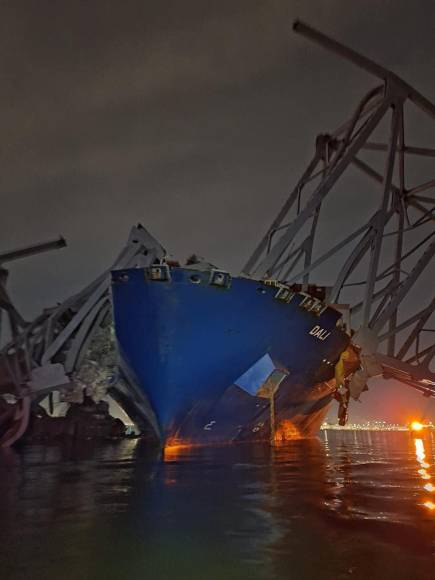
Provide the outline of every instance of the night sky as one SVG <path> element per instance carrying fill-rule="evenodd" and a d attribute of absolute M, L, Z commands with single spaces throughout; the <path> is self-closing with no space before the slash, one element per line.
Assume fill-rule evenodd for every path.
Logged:
<path fill-rule="evenodd" d="M 311 157 L 317 133 L 332 130 L 347 118 L 362 95 L 377 83 L 366 74 L 291 32 L 292 21 L 298 17 L 390 68 L 435 101 L 435 3 L 431 0 L 386 0 L 262 1 L 246 0 L 192 1 L 14 1 L 0 2 L 0 127 L 1 184 L 0 249 L 4 250 L 63 235 L 69 248 L 11 265 L 10 289 L 23 313 L 30 318 L 42 308 L 73 294 L 111 263 L 134 223 L 143 222 L 171 253 L 182 259 L 194 251 L 229 271 L 238 272 Z M 408 388 L 381 381 L 351 411 L 351 419 L 379 417 L 403 422 L 420 410 L 435 419 L 435 402 L 425 400 Z M 341 205 L 339 220 L 350 223 L 356 209 L 351 202 Z"/>

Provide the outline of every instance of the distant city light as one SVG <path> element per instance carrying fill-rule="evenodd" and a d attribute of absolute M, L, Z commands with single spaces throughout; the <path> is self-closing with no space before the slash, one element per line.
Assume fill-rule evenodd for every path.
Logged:
<path fill-rule="evenodd" d="M 376 431 L 408 431 L 408 427 L 406 425 L 396 424 L 389 423 L 385 421 L 364 421 L 357 423 L 349 423 L 343 426 L 336 424 L 325 422 L 321 425 L 321 430 L 345 430 Z"/>
<path fill-rule="evenodd" d="M 418 421 L 413 421 L 410 426 L 411 430 L 416 431 L 420 431 L 423 429 L 424 425 Z"/>
<path fill-rule="evenodd" d="M 416 433 L 423 429 L 435 430 L 435 426 L 431 421 L 425 424 L 415 421 L 407 425 L 395 423 L 390 423 L 386 421 L 379 420 L 371 421 L 366 420 L 356 423 L 348 423 L 344 426 L 341 426 L 336 423 L 331 423 L 327 421 L 323 422 L 321 426 L 321 430 L 328 430 L 371 431 L 411 431 Z M 412 428 L 415 423 L 422 428 L 417 427 L 416 429 Z M 419 458 L 424 459 L 424 455 Z M 424 450 L 420 452 L 424 453 Z"/>

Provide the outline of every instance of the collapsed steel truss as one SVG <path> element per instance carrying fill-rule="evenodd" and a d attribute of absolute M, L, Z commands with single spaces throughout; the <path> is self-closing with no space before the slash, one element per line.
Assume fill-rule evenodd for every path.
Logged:
<path fill-rule="evenodd" d="M 30 323 L 25 321 L 14 306 L 6 291 L 6 270 L 0 268 L 3 275 L 0 285 L 0 311 L 5 311 L 9 320 L 11 338 L 0 350 L 0 393 L 13 394 L 20 404 L 16 409 L 17 417 L 8 433 L 0 437 L 0 447 L 10 445 L 20 437 L 27 424 L 30 401 L 39 400 L 54 391 L 68 392 L 75 389 L 75 379 L 93 339 L 100 328 L 111 321 L 110 280 L 110 270 L 149 265 L 165 256 L 165 249 L 140 225 L 131 229 L 127 243 L 111 267 L 79 293 L 67 299 L 57 306 L 46 310 Z M 65 240 L 61 239 L 21 250 L 0 254 L 0 265 L 22 257 L 64 246 Z M 156 423 L 150 409 L 146 418 L 150 423 Z M 122 399 L 122 385 L 120 381 L 118 395 Z M 147 402 L 142 399 L 139 406 L 143 409 Z M 132 380 L 128 388 L 135 388 Z"/>
<path fill-rule="evenodd" d="M 375 355 L 385 377 L 393 377 L 418 389 L 428 396 L 435 395 L 435 376 L 430 366 L 435 354 L 435 344 L 427 340 L 430 322 L 435 310 L 434 283 L 430 279 L 423 299 L 408 300 L 430 264 L 435 251 L 435 199 L 424 192 L 435 189 L 434 177 L 409 187 L 410 162 L 414 158 L 435 159 L 435 148 L 410 146 L 407 142 L 405 121 L 408 103 L 415 106 L 435 128 L 435 106 L 396 75 L 298 21 L 295 30 L 378 77 L 383 82 L 362 99 L 351 118 L 334 132 L 317 138 L 314 157 L 243 269 L 243 274 L 258 278 L 273 278 L 285 284 L 301 283 L 308 288 L 313 271 L 331 259 L 329 303 L 339 303 L 349 288 L 360 290 L 360 298 L 350 298 L 351 327 L 355 332 L 353 340 L 363 354 Z M 26 322 L 10 300 L 6 290 L 7 271 L 1 266 L 16 259 L 66 245 L 63 239 L 0 255 L 0 313 L 6 313 L 9 323 L 11 338 L 0 350 L 0 393 L 14 394 L 19 402 L 13 427 L 0 438 L 0 445 L 11 445 L 26 428 L 31 401 L 40 399 L 52 391 L 74 389 L 75 377 L 98 330 L 110 321 L 110 270 L 148 265 L 165 257 L 164 248 L 139 225 L 132 229 L 128 242 L 112 266 L 86 288 L 56 307 L 46 310 L 31 323 Z M 322 210 L 342 176 L 353 167 L 380 187 L 380 199 L 371 217 L 317 257 L 315 243 Z M 383 173 L 361 157 L 365 151 L 385 156 Z M 370 140 L 389 116 L 388 143 Z M 126 369 L 121 369 L 131 394 L 135 386 Z M 158 431 L 153 412 L 149 406 L 145 418 Z M 148 408 L 142 394 L 137 390 L 138 408 Z M 347 250 L 342 267 L 333 260 Z M 385 255 L 386 240 L 392 240 L 395 246 Z M 117 394 L 122 403 L 122 384 L 118 381 Z M 355 275 L 362 277 L 363 281 L 352 281 Z M 2 429 L 2 416 L 0 408 L 0 434 Z"/>
<path fill-rule="evenodd" d="M 353 340 L 367 350 L 374 351 L 387 376 L 394 376 L 429 395 L 435 395 L 435 376 L 429 367 L 435 355 L 435 344 L 428 341 L 428 325 L 435 309 L 434 285 L 433 278 L 428 282 L 425 305 L 418 301 L 404 303 L 431 262 L 435 252 L 435 197 L 426 196 L 426 191 L 435 190 L 435 148 L 419 147 L 408 144 L 406 137 L 406 117 L 408 104 L 414 105 L 424 117 L 427 126 L 435 127 L 435 106 L 398 76 L 301 22 L 295 22 L 294 30 L 327 49 L 350 61 L 381 80 L 382 84 L 369 91 L 357 106 L 352 117 L 334 132 L 317 137 L 314 157 L 243 269 L 246 275 L 257 277 L 271 277 L 289 284 L 300 282 L 308 286 L 311 274 L 328 259 L 332 265 L 329 303 L 339 302 L 346 287 L 360 285 L 364 292 L 351 308 L 352 324 L 357 333 Z M 315 239 L 323 204 L 332 194 L 341 177 L 353 167 L 379 187 L 379 201 L 372 216 L 325 252 L 314 258 Z M 432 177 L 414 185 L 409 184 L 419 170 L 410 168 L 413 158 L 431 160 Z M 384 155 L 383 173 L 360 157 L 366 151 Z M 375 142 L 371 140 L 389 118 L 387 142 Z M 385 253 L 385 238 L 396 239 L 389 256 Z M 334 258 L 346 249 L 348 253 L 340 266 Z M 357 272 L 364 282 L 354 282 L 351 275 Z M 409 258 L 414 262 L 409 271 L 405 271 Z M 358 215 L 352 214 L 351 220 L 358 224 Z M 385 267 L 387 258 L 392 262 Z"/>

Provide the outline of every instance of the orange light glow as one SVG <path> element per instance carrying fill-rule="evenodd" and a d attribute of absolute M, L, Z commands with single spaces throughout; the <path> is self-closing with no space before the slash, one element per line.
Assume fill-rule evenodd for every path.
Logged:
<path fill-rule="evenodd" d="M 423 503 L 423 504 L 425 507 L 432 511 L 433 510 L 435 510 L 435 503 L 430 500 L 428 500 Z"/>
<path fill-rule="evenodd" d="M 301 439 L 301 435 L 299 431 L 289 419 L 285 419 L 281 420 L 275 432 L 275 436 L 274 437 L 275 443 L 282 443 L 294 440 Z"/>
<path fill-rule="evenodd" d="M 418 432 L 422 430 L 425 426 L 421 422 L 417 421 L 412 421 L 410 427 L 411 430 L 414 431 Z"/>
<path fill-rule="evenodd" d="M 420 475 L 422 479 L 426 480 L 431 479 L 430 475 L 427 473 L 425 469 L 422 469 L 418 470 L 418 472 Z"/>
<path fill-rule="evenodd" d="M 183 452 L 193 447 L 193 444 L 186 440 L 181 439 L 177 437 L 171 437 L 167 439 L 167 440 L 165 445 L 163 449 L 163 460 L 174 460 L 178 458 Z"/>
<path fill-rule="evenodd" d="M 191 447 L 191 445 L 187 444 L 183 444 L 179 443 L 181 444 L 169 444 L 165 445 L 164 450 L 166 452 L 170 452 L 172 453 L 177 452 L 183 449 L 186 449 Z"/>
<path fill-rule="evenodd" d="M 435 490 L 435 485 L 434 487 L 431 483 L 427 483 L 429 484 L 424 485 L 424 489 L 429 492 L 434 492 Z"/>

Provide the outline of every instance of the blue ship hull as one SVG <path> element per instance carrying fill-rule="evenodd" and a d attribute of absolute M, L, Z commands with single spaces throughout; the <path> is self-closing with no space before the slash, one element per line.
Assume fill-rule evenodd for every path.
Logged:
<path fill-rule="evenodd" d="M 348 336 L 336 325 L 341 315 L 332 308 L 317 309 L 317 314 L 303 306 L 311 299 L 302 293 L 290 293 L 254 280 L 219 275 L 213 281 L 213 272 L 167 267 L 162 279 L 150 277 L 150 269 L 137 268 L 112 272 L 112 291 L 114 322 L 122 368 L 137 391 L 132 397 L 152 418 L 163 444 L 169 440 L 193 443 L 223 443 L 270 437 L 270 398 L 264 397 L 265 389 L 274 376 L 276 391 L 274 397 L 277 430 L 286 421 L 290 421 L 296 434 L 311 435 L 317 430 L 327 410 L 333 389 L 334 365 L 349 342 Z"/>

